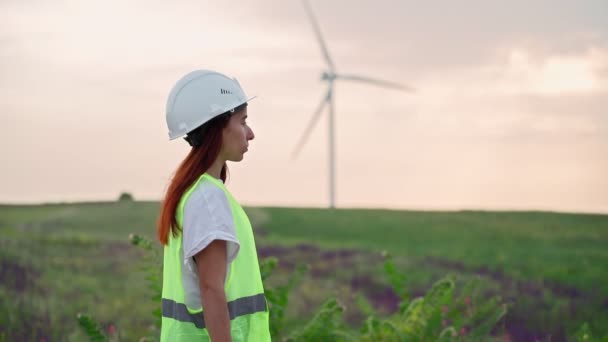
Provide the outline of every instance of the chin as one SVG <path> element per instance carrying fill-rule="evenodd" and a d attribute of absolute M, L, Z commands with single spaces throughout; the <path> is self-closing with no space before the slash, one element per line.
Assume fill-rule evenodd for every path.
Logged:
<path fill-rule="evenodd" d="M 244 155 L 242 153 L 241 155 L 233 158 L 230 158 L 229 161 L 234 162 L 239 162 L 243 160 L 244 159 Z"/>

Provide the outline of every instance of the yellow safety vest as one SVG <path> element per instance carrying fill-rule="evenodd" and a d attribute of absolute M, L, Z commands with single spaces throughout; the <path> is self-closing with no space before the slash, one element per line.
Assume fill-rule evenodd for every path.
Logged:
<path fill-rule="evenodd" d="M 211 182 L 223 190 L 229 202 L 234 222 L 235 231 L 240 244 L 239 253 L 230 265 L 230 270 L 228 278 L 225 284 L 225 289 L 230 319 L 232 341 L 238 341 L 263 342 L 271 340 L 269 329 L 269 314 L 260 273 L 253 233 L 249 219 L 243 209 L 227 190 L 222 182 L 207 174 L 203 174 L 185 193 L 181 199 L 176 212 L 177 223 L 183 228 L 183 214 L 185 205 L 189 197 L 200 182 Z M 168 245 L 164 247 L 164 263 L 163 274 L 161 342 L 210 341 L 202 313 L 203 309 L 194 310 L 185 304 L 182 277 L 183 260 L 180 256 L 182 247 L 182 235 L 175 237 L 171 233 Z"/>

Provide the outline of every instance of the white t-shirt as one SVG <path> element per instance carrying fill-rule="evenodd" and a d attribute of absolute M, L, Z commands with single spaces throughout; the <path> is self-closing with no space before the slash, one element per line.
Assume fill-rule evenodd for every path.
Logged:
<path fill-rule="evenodd" d="M 240 246 L 235 230 L 233 217 L 228 199 L 224 191 L 220 186 L 211 181 L 203 179 L 192 192 L 184 206 L 182 251 L 183 255 L 182 280 L 185 296 L 185 303 L 190 309 L 197 310 L 201 308 L 201 300 L 197 267 L 193 259 L 194 256 L 205 248 L 214 240 L 225 240 L 227 245 L 227 264 L 226 279 L 228 279 L 230 268 L 230 264 L 237 256 Z"/>

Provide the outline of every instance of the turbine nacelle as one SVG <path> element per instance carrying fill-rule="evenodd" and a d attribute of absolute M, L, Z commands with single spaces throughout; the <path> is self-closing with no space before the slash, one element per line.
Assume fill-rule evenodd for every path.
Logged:
<path fill-rule="evenodd" d="M 327 72 L 323 72 L 321 76 L 321 80 L 328 81 L 333 81 L 338 77 L 335 73 L 325 71 Z"/>

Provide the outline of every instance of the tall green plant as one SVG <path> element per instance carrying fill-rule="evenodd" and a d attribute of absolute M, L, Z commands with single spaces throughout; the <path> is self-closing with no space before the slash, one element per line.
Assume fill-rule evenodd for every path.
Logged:
<path fill-rule="evenodd" d="M 136 234 L 130 234 L 129 237 L 131 244 L 138 247 L 144 251 L 143 257 L 143 261 L 141 268 L 145 275 L 147 282 L 148 288 L 151 294 L 149 298 L 157 303 L 160 303 L 162 298 L 162 267 L 161 250 L 153 245 L 153 243 L 144 237 Z M 161 329 L 161 321 L 162 315 L 161 308 L 159 307 L 153 310 L 152 314 L 155 319 L 155 325 L 157 329 Z"/>
<path fill-rule="evenodd" d="M 78 314 L 77 318 L 79 325 L 84 331 L 89 338 L 90 342 L 105 342 L 109 341 L 108 337 L 104 334 L 99 325 L 96 321 L 89 316 L 85 314 Z"/>
<path fill-rule="evenodd" d="M 302 341 L 356 341 L 355 337 L 346 332 L 342 320 L 342 314 L 345 308 L 334 298 L 329 298 L 321 307 L 319 311 L 315 315 L 301 330 L 295 332 L 284 340 L 289 342 Z"/>
<path fill-rule="evenodd" d="M 374 316 L 367 317 L 361 330 L 360 341 L 448 341 L 460 339 L 471 340 L 481 340 L 489 338 L 491 331 L 507 312 L 507 308 L 498 297 L 487 299 L 473 295 L 476 289 L 477 281 L 469 282 L 464 288 L 460 296 L 456 298 L 454 294 L 455 286 L 454 280 L 448 276 L 437 281 L 425 295 L 409 301 L 405 287 L 404 277 L 399 274 L 390 255 L 385 254 L 385 271 L 390 282 L 401 299 L 399 312 L 393 316 L 382 320 Z M 472 298 L 480 302 L 476 306 Z"/>
<path fill-rule="evenodd" d="M 304 275 L 307 271 L 308 267 L 304 265 L 298 265 L 294 271 L 290 276 L 286 284 L 280 285 L 273 288 L 269 287 L 265 287 L 265 294 L 269 307 L 269 316 L 271 324 L 270 329 L 271 335 L 273 339 L 279 339 L 284 328 L 285 314 L 289 300 L 289 295 L 296 285 L 300 283 Z M 272 273 L 275 268 L 278 264 L 278 259 L 271 257 L 260 261 L 260 268 L 263 281 L 267 279 Z"/>
<path fill-rule="evenodd" d="M 608 342 L 608 336 L 604 336 L 603 338 L 594 337 L 588 323 L 584 323 L 577 331 L 574 336 L 574 340 L 577 342 Z"/>
<path fill-rule="evenodd" d="M 162 266 L 160 250 L 149 240 L 142 236 L 135 234 L 129 234 L 129 240 L 131 244 L 143 250 L 143 261 L 140 266 L 145 275 L 148 288 L 151 294 L 150 299 L 159 304 L 162 296 Z M 79 325 L 92 342 L 99 342 L 108 341 L 108 338 L 100 328 L 98 323 L 91 317 L 85 314 L 78 314 L 77 318 Z M 161 317 L 162 315 L 160 305 L 151 312 L 155 325 L 155 329 L 158 333 L 161 327 Z M 159 336 L 144 336 L 139 341 L 159 341 Z M 119 341 L 118 332 L 115 337 L 115 341 Z"/>

